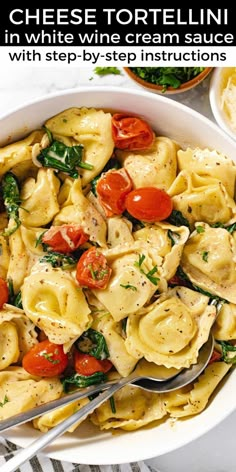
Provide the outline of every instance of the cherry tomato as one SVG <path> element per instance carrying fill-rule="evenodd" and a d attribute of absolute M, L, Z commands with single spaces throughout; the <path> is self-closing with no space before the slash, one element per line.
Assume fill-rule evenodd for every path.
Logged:
<path fill-rule="evenodd" d="M 98 181 L 96 189 L 98 196 L 100 202 L 107 214 L 107 216 L 117 215 L 122 214 L 125 209 L 125 199 L 127 195 L 132 189 L 132 182 L 128 174 L 124 168 L 117 170 L 112 170 L 105 173 Z"/>
<path fill-rule="evenodd" d="M 42 238 L 42 242 L 50 246 L 54 250 L 61 253 L 69 253 L 74 251 L 80 246 L 86 242 L 90 238 L 84 232 L 80 225 L 65 225 L 59 226 L 53 226 L 44 234 Z"/>
<path fill-rule="evenodd" d="M 171 279 L 169 279 L 168 283 L 171 285 L 178 286 L 182 286 L 189 287 L 189 283 L 185 280 L 180 278 L 178 275 L 174 275 Z"/>
<path fill-rule="evenodd" d="M 75 357 L 74 366 L 77 373 L 84 376 L 89 376 L 97 372 L 101 372 L 105 373 L 109 371 L 112 367 L 112 363 L 107 359 L 101 360 L 99 360 L 92 356 L 88 354 L 82 353 L 78 351 L 75 352 Z"/>
<path fill-rule="evenodd" d="M 112 270 L 108 265 L 107 261 L 104 255 L 95 248 L 90 248 L 82 255 L 77 264 L 76 277 L 77 281 L 81 286 L 85 286 L 91 288 L 96 288 L 105 289 L 109 281 L 111 274 Z"/>
<path fill-rule="evenodd" d="M 222 355 L 222 354 L 214 349 L 214 350 L 210 359 L 208 365 L 212 364 L 212 363 L 217 361 L 221 359 Z"/>
<path fill-rule="evenodd" d="M 22 364 L 24 369 L 32 375 L 40 376 L 45 377 L 51 377 L 59 375 L 64 371 L 68 364 L 68 355 L 63 352 L 63 346 L 52 343 L 48 340 L 44 340 L 31 348 L 23 358 Z"/>
<path fill-rule="evenodd" d="M 168 194 L 163 190 L 153 187 L 145 187 L 137 189 L 130 192 L 126 198 L 125 202 L 125 206 L 128 212 L 135 218 L 143 221 L 152 223 L 153 222 L 164 220 L 171 214 L 173 206 L 172 201 Z"/>
<path fill-rule="evenodd" d="M 115 145 L 118 149 L 139 150 L 146 149 L 151 146 L 154 140 L 155 136 L 153 131 L 147 122 L 137 117 L 119 113 L 113 115 L 112 120 L 112 134 Z"/>
<path fill-rule="evenodd" d="M 8 302 L 9 297 L 9 293 L 7 284 L 5 280 L 1 278 L 0 279 L 0 309 L 2 309 L 3 305 Z"/>

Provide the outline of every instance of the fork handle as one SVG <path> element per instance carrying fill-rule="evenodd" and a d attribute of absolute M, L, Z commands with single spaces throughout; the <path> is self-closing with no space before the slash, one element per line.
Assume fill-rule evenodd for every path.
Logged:
<path fill-rule="evenodd" d="M 61 435 L 65 432 L 72 426 L 79 421 L 85 419 L 89 413 L 90 413 L 113 395 L 117 391 L 127 384 L 132 383 L 135 379 L 131 380 L 129 376 L 129 378 L 123 378 L 118 381 L 107 390 L 98 395 L 98 396 L 89 403 L 83 407 L 78 411 L 41 436 L 26 448 L 21 450 L 11 459 L 2 466 L 1 467 L 1 472 L 13 472 L 28 460 L 29 460 L 37 453 L 48 445 L 55 439 Z"/>

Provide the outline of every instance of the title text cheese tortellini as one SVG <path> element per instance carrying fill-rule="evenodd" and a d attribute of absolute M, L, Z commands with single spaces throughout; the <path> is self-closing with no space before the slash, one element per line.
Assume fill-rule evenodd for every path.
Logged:
<path fill-rule="evenodd" d="M 0 420 L 64 396 L 72 390 L 92 384 L 128 376 L 133 372 L 138 375 L 158 375 L 167 378 L 196 363 L 202 346 L 213 335 L 216 341 L 217 357 L 194 382 L 178 390 L 159 394 L 143 390 L 133 385 L 127 385 L 90 415 L 88 419 L 102 430 L 118 429 L 130 431 L 161 421 L 198 414 L 205 408 L 211 396 L 234 362 L 234 349 L 236 338 L 236 214 L 235 191 L 236 169 L 234 162 L 216 149 L 183 148 L 169 136 L 160 136 L 141 118 L 121 112 L 112 113 L 112 102 L 107 110 L 73 107 L 62 111 L 25 137 L 0 149 Z M 89 398 L 84 398 L 34 419 L 32 426 L 45 432 L 90 402 Z M 148 210 L 161 211 L 159 216 L 148 218 L 146 211 L 136 214 L 128 204 L 129 197 L 144 188 L 161 196 L 169 205 L 169 213 L 162 213 L 163 202 L 156 197 L 148 203 Z M 139 126 L 150 133 L 137 132 L 132 122 L 139 119 Z M 139 192 L 138 210 L 142 209 L 143 202 Z M 42 345 L 55 350 L 49 353 Z"/>

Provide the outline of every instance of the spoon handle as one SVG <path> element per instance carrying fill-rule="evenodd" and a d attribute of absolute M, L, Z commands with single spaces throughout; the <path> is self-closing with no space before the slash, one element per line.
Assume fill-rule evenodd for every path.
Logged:
<path fill-rule="evenodd" d="M 1 472 L 13 472 L 28 460 L 29 460 L 37 453 L 48 445 L 55 439 L 64 433 L 72 426 L 79 421 L 84 420 L 87 416 L 90 413 L 96 408 L 100 406 L 103 402 L 110 398 L 114 393 L 120 389 L 125 385 L 134 381 L 129 378 L 122 378 L 113 385 L 107 390 L 103 392 L 90 402 L 68 418 L 57 425 L 46 433 L 42 435 L 30 445 L 27 448 L 23 449 L 1 467 Z"/>

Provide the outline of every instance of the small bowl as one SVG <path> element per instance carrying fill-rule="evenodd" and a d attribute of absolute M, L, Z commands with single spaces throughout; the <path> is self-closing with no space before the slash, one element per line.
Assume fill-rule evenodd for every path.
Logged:
<path fill-rule="evenodd" d="M 169 94 L 167 95 L 181 93 L 186 91 L 196 86 L 201 82 L 209 75 L 213 68 L 214 67 L 207 67 L 200 73 L 197 76 L 190 80 L 182 84 L 178 88 L 168 87 L 163 93 L 163 86 L 161 85 L 157 85 L 140 78 L 128 67 L 123 67 L 124 70 L 132 80 L 146 89 L 152 92 L 157 93 L 164 95 Z"/>
<path fill-rule="evenodd" d="M 236 74 L 236 68 L 232 67 L 233 68 L 215 68 L 211 78 L 209 90 L 209 97 L 211 109 L 215 119 L 217 123 L 231 138 L 236 139 L 236 123 L 234 128 L 232 127 L 229 116 L 227 113 L 226 109 L 223 105 L 222 100 L 222 94 L 227 84 L 230 77 L 233 73 Z M 235 108 L 236 106 L 236 97 L 235 99 Z"/>

